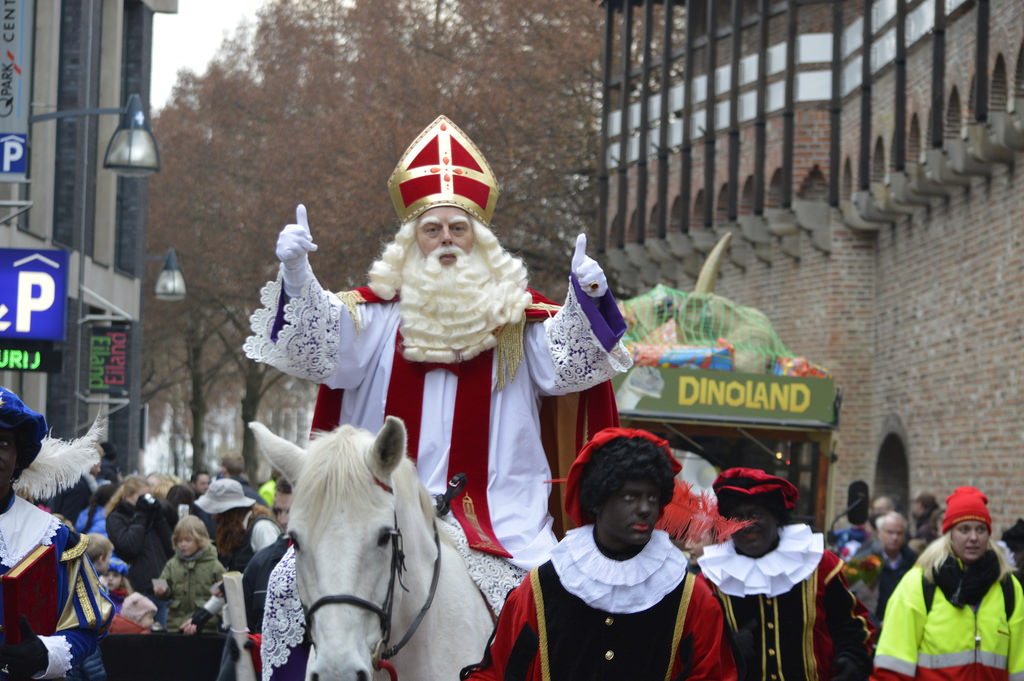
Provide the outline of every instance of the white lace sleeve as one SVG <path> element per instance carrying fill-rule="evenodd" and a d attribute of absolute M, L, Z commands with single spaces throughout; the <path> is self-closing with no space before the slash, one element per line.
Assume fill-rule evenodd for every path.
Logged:
<path fill-rule="evenodd" d="M 271 573 L 268 584 L 262 631 L 261 656 L 263 681 L 270 681 L 274 670 L 285 665 L 296 648 L 301 645 L 305 634 L 304 616 L 296 587 L 296 578 L 293 547 L 289 547 L 285 554 Z"/>
<path fill-rule="evenodd" d="M 280 273 L 277 279 L 266 284 L 260 292 L 262 307 L 250 315 L 250 324 L 253 335 L 246 339 L 242 349 L 249 358 L 273 366 L 290 375 L 319 383 L 324 381 L 337 370 L 341 330 L 343 309 L 336 297 L 324 290 L 316 279 L 311 277 L 303 287 L 301 296 L 290 299 L 283 307 L 283 325 L 277 333 L 276 342 L 272 336 L 277 318 L 282 285 Z"/>
<path fill-rule="evenodd" d="M 34 678 L 47 679 L 63 678 L 71 668 L 72 658 L 71 644 L 65 637 L 58 635 L 51 636 L 38 636 L 39 640 L 43 643 L 47 650 L 48 656 L 48 667 L 42 675 Z"/>
<path fill-rule="evenodd" d="M 632 356 L 620 341 L 610 352 L 606 351 L 594 333 L 586 314 L 577 300 L 572 286 L 570 285 L 565 303 L 554 317 L 545 321 L 545 331 L 555 371 L 555 387 L 562 391 L 586 389 L 611 378 L 632 367 Z"/>

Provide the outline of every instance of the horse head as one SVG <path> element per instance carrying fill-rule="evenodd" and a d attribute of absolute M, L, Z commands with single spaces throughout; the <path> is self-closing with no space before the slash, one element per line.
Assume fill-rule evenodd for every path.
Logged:
<path fill-rule="evenodd" d="M 295 485 L 288 530 L 295 550 L 296 587 L 317 653 L 310 661 L 306 678 L 351 681 L 366 681 L 372 676 L 377 654 L 401 637 L 415 603 L 403 604 L 403 599 L 423 602 L 430 587 L 431 573 L 438 551 L 429 513 L 430 500 L 420 486 L 412 462 L 405 456 L 406 432 L 401 420 L 389 416 L 378 435 L 347 425 L 319 436 L 305 449 L 275 435 L 259 423 L 249 424 L 264 455 Z M 407 556 L 410 568 L 421 563 L 427 567 L 403 573 Z"/>

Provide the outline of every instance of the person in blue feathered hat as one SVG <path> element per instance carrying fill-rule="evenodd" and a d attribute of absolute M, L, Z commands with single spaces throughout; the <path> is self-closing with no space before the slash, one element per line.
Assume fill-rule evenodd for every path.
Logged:
<path fill-rule="evenodd" d="M 0 558 L 0 574 L 6 574 L 40 546 L 53 546 L 55 550 L 34 560 L 52 560 L 55 564 L 57 597 L 51 625 L 57 630 L 42 629 L 37 612 L 32 622 L 22 613 L 4 612 L 5 629 L 0 635 L 0 679 L 64 678 L 73 665 L 83 660 L 96 649 L 99 636 L 105 633 L 112 617 L 112 604 L 100 585 L 96 573 L 85 552 L 87 541 L 51 515 L 18 495 L 17 490 L 43 499 L 80 478 L 83 466 L 92 466 L 98 458 L 96 444 L 105 431 L 105 418 L 98 419 L 87 435 L 70 442 L 48 437 L 45 418 L 25 405 L 19 396 L 0 386 Z M 13 644 L 8 633 L 16 625 L 21 640 Z M 70 611 L 73 616 L 60 616 Z"/>
<path fill-rule="evenodd" d="M 0 429 L 5 429 L 13 432 L 17 451 L 16 465 L 11 478 L 16 479 L 24 469 L 31 465 L 39 453 L 42 441 L 48 430 L 45 417 L 27 407 L 19 397 L 5 388 L 0 387 Z"/>

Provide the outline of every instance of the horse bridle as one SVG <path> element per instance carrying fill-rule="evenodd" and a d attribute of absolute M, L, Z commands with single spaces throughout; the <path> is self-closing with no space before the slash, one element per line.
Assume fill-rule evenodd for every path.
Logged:
<path fill-rule="evenodd" d="M 402 573 L 406 570 L 402 536 L 395 511 L 394 526 L 390 531 L 392 552 L 389 581 L 384 602 L 382 606 L 357 596 L 348 594 L 335 594 L 323 596 L 315 601 L 305 612 L 306 628 L 311 635 L 313 614 L 324 605 L 335 604 L 344 604 L 353 605 L 370 611 L 377 615 L 380 621 L 381 638 L 375 647 L 372 656 L 374 669 L 379 671 L 382 662 L 395 656 L 414 634 L 430 607 L 435 594 L 439 578 L 441 555 L 439 536 L 436 520 L 433 525 L 436 554 L 431 582 L 426 601 L 400 641 L 392 647 L 387 647 L 390 639 L 395 587 L 397 582 L 405 591 L 409 591 L 402 581 Z M 393 489 L 375 477 L 375 483 L 393 495 Z"/>

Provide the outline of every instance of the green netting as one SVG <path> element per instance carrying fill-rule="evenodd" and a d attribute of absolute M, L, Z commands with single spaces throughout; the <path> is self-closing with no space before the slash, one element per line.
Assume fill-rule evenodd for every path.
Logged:
<path fill-rule="evenodd" d="M 638 364 L 673 365 L 672 357 L 681 357 L 680 348 L 731 348 L 733 368 L 737 372 L 756 373 L 772 372 L 777 359 L 791 358 L 791 354 L 772 327 L 767 317 L 757 309 L 740 305 L 726 298 L 713 294 L 690 294 L 660 285 L 642 295 L 622 302 L 620 306 L 628 328 L 623 340 L 630 348 Z M 705 368 L 727 368 L 716 364 Z M 666 351 L 676 349 L 674 355 Z"/>

